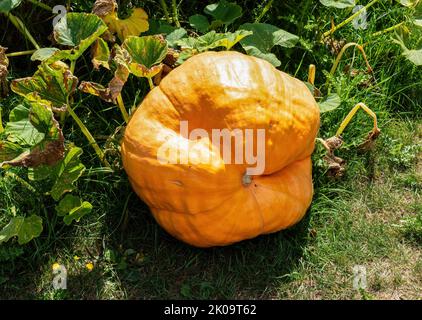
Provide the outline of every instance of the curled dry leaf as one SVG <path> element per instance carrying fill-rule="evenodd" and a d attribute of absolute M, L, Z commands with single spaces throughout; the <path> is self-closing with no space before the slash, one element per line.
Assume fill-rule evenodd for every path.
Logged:
<path fill-rule="evenodd" d="M 8 84 L 7 80 L 8 70 L 9 61 L 7 57 L 5 51 L 6 53 L 7 48 L 0 46 L 0 97 L 6 97 L 8 93 Z"/>
<path fill-rule="evenodd" d="M 320 139 L 316 139 L 321 142 L 327 152 L 323 159 L 327 163 L 328 167 L 327 175 L 331 177 L 338 178 L 344 175 L 345 169 L 345 164 L 346 164 L 345 160 L 335 155 L 334 151 L 341 147 L 343 143 L 342 137 L 334 136 L 325 140 Z"/>
<path fill-rule="evenodd" d="M 377 126 L 375 129 L 370 132 L 369 132 L 367 137 L 364 142 L 359 145 L 359 149 L 363 151 L 366 151 L 372 149 L 373 146 L 375 141 L 381 133 L 381 131 Z"/>
<path fill-rule="evenodd" d="M 114 0 L 96 0 L 93 7 L 92 13 L 95 14 L 100 17 L 103 18 L 110 14 L 115 12 L 117 9 L 117 2 Z"/>
<path fill-rule="evenodd" d="M 95 70 L 99 70 L 100 66 L 101 66 L 107 69 L 110 69 L 109 63 L 110 55 L 110 51 L 108 45 L 103 39 L 99 38 L 98 38 L 92 47 L 91 51 L 92 55 L 92 60 L 93 66 Z"/>

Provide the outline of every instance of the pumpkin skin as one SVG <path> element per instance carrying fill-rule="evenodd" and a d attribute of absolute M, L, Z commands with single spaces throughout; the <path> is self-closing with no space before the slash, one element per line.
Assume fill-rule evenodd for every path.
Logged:
<path fill-rule="evenodd" d="M 264 60 L 231 51 L 201 53 L 191 58 L 168 74 L 146 97 L 134 113 L 126 129 L 121 148 L 123 165 L 134 190 L 150 208 L 157 222 L 174 237 L 197 247 L 221 246 L 284 229 L 298 222 L 305 214 L 311 202 L 313 194 L 311 158 L 320 121 L 319 108 L 312 95 L 304 83 L 278 70 Z M 265 169 L 263 174 L 250 176 L 250 183 L 245 185 L 245 173 L 247 168 L 254 165 L 226 163 L 221 158 L 221 150 L 212 149 L 218 153 L 217 160 L 209 163 L 198 163 L 190 160 L 185 164 L 161 163 L 157 158 L 158 149 L 167 141 L 184 140 L 189 147 L 195 147 L 210 153 L 210 139 L 186 139 L 179 134 L 181 120 L 188 121 L 189 129 L 203 128 L 211 135 L 211 129 L 237 128 L 242 129 L 265 129 Z M 172 143 L 169 148 L 183 148 L 179 143 Z"/>

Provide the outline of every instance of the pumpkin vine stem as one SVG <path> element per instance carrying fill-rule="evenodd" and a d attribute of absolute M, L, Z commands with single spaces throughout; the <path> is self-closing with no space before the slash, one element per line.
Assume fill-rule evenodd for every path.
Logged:
<path fill-rule="evenodd" d="M 359 109 L 361 109 L 365 111 L 373 120 L 373 128 L 370 134 L 372 136 L 378 135 L 380 131 L 379 127 L 378 129 L 377 117 L 375 113 L 363 103 L 359 102 L 361 103 L 356 104 L 355 106 L 344 119 L 340 125 L 336 133 L 336 137 L 340 137 L 343 132 L 350 122 Z"/>
<path fill-rule="evenodd" d="M 0 132 L 1 134 L 4 130 L 4 128 L 2 122 L 2 109 L 0 106 Z"/>
<path fill-rule="evenodd" d="M 275 0 L 271 0 L 267 2 L 267 3 L 261 12 L 259 16 L 255 19 L 255 23 L 259 23 L 261 20 L 270 9 L 274 1 Z"/>
<path fill-rule="evenodd" d="M 171 19 L 170 16 L 168 9 L 168 7 L 165 1 L 166 0 L 160 0 L 160 3 L 164 13 L 166 19 L 169 24 L 171 23 Z"/>
<path fill-rule="evenodd" d="M 344 26 L 351 22 L 369 8 L 381 0 L 373 0 L 365 6 L 363 7 L 352 15 L 339 24 L 335 26 L 332 26 L 331 29 L 323 34 L 323 38 L 325 38 L 329 36 Z"/>
<path fill-rule="evenodd" d="M 52 12 L 54 10 L 51 7 L 46 4 L 43 3 L 36 0 L 28 0 L 28 1 L 37 6 L 48 11 Z"/>
<path fill-rule="evenodd" d="M 177 28 L 179 28 L 181 27 L 178 17 L 178 12 L 176 0 L 172 0 L 172 6 L 173 20 Z"/>
<path fill-rule="evenodd" d="M 68 102 L 67 106 L 67 110 L 74 120 L 78 125 L 82 132 L 85 136 L 90 144 L 93 148 L 103 165 L 107 167 L 110 167 L 110 165 L 106 159 L 104 154 L 97 142 L 88 129 L 77 115 L 72 108 Z"/>
<path fill-rule="evenodd" d="M 26 50 L 28 51 L 24 51 L 14 52 L 6 54 L 7 57 L 15 57 L 19 56 L 28 55 L 32 54 L 38 50 Z"/>
<path fill-rule="evenodd" d="M 147 77 L 150 89 L 151 91 L 154 87 L 154 85 L 151 77 Z"/>
<path fill-rule="evenodd" d="M 128 124 L 129 120 L 129 114 L 128 114 L 126 109 L 122 98 L 121 93 L 119 93 L 116 100 L 117 100 L 117 104 L 122 114 L 122 116 L 126 124 Z"/>
<path fill-rule="evenodd" d="M 31 42 L 36 49 L 40 49 L 40 47 L 36 40 L 33 37 L 22 21 L 22 20 L 15 16 L 10 13 L 8 13 L 7 16 L 11 22 L 24 36 L 26 38 Z"/>
<path fill-rule="evenodd" d="M 373 79 L 375 79 L 375 76 L 372 68 L 368 60 L 364 49 L 362 45 L 358 45 L 360 44 L 354 42 L 350 42 L 343 46 L 343 47 L 336 58 L 336 59 L 330 71 L 329 76 L 327 79 L 326 83 L 326 87 L 328 87 L 328 93 L 329 95 L 330 91 L 331 88 L 329 84 L 330 80 L 334 75 L 343 56 L 345 52 L 348 48 L 353 47 L 357 48 L 361 53 L 365 62 L 366 66 L 368 70 L 367 71 L 372 74 Z"/>
<path fill-rule="evenodd" d="M 314 85 L 315 81 L 316 73 L 316 66 L 312 64 L 310 64 L 309 67 L 308 78 L 308 82 L 312 85 Z"/>

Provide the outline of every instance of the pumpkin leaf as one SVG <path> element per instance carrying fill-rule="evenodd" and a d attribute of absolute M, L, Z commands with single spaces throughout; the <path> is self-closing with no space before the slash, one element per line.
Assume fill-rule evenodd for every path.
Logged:
<path fill-rule="evenodd" d="M 110 55 L 110 51 L 107 42 L 100 38 L 98 38 L 95 42 L 92 48 L 92 62 L 95 70 L 98 70 L 101 66 L 107 69 L 110 69 L 109 62 Z"/>
<path fill-rule="evenodd" d="M 20 5 L 23 0 L 1 0 L 0 3 L 0 13 L 8 13 L 12 10 Z"/>
<path fill-rule="evenodd" d="M 417 66 L 421 66 L 422 64 L 422 48 L 410 49 L 408 48 L 406 44 L 403 36 L 396 32 L 393 41 L 402 47 L 402 55 L 407 59 Z"/>
<path fill-rule="evenodd" d="M 210 28 L 213 29 L 218 27 L 222 25 L 229 25 L 242 16 L 242 8 L 238 5 L 236 3 L 228 2 L 225 0 L 221 0 L 217 3 L 212 4 L 205 6 L 204 12 L 214 18 L 214 20 L 211 24 Z"/>
<path fill-rule="evenodd" d="M 3 162 L 12 160 L 16 158 L 27 150 L 21 146 L 19 144 L 8 141 L 0 141 L 0 162 Z"/>
<path fill-rule="evenodd" d="M 19 245 L 21 245 L 29 242 L 34 238 L 39 236 L 43 229 L 42 222 L 42 218 L 36 215 L 32 215 L 29 217 L 16 217 L 12 218 L 9 222 L 0 232 L 0 243 L 6 242 L 13 237 L 17 236 Z"/>
<path fill-rule="evenodd" d="M 151 78 L 160 72 L 162 68 L 162 64 L 161 63 L 166 56 L 168 51 L 167 42 L 159 36 L 154 36 L 132 37 L 127 38 L 121 47 L 126 50 L 131 58 L 129 66 L 131 73 L 138 77 L 147 77 Z"/>
<path fill-rule="evenodd" d="M 241 25 L 239 29 L 253 32 L 253 34 L 241 40 L 240 42 L 247 54 L 261 58 L 268 61 L 276 67 L 281 65 L 281 63 L 271 51 L 274 46 L 279 46 L 287 48 L 293 48 L 299 40 L 299 37 L 270 24 L 260 23 L 247 23 L 242 25 Z"/>
<path fill-rule="evenodd" d="M 67 65 L 62 62 L 58 61 L 50 65 L 45 62 L 39 65 L 38 69 L 32 77 L 13 80 L 11 87 L 14 92 L 24 97 L 30 101 L 46 105 L 52 107 L 60 108 L 67 104 L 69 98 L 75 90 L 78 81 L 76 77 L 72 75 Z"/>
<path fill-rule="evenodd" d="M 150 35 L 165 34 L 165 35 L 169 34 L 178 28 L 170 24 L 165 21 L 161 20 L 150 19 L 148 20 L 149 24 L 149 30 L 144 34 L 146 35 Z"/>
<path fill-rule="evenodd" d="M 91 212 L 93 206 L 87 201 L 82 202 L 80 198 L 70 194 L 66 194 L 56 207 L 56 211 L 58 216 L 64 217 L 64 221 L 66 225 L 70 225 L 74 219 L 77 223 L 82 217 Z"/>
<path fill-rule="evenodd" d="M 320 0 L 320 3 L 327 7 L 332 7 L 340 9 L 342 9 L 354 7 L 356 6 L 356 1 L 354 0 Z"/>
<path fill-rule="evenodd" d="M 11 121 L 6 125 L 5 133 L 9 142 L 15 143 L 15 145 L 5 144 L 5 148 L 1 157 L 4 158 L 0 164 L 0 167 L 7 165 L 29 167 L 36 167 L 44 164 L 49 165 L 53 165 L 63 158 L 64 152 L 64 138 L 58 123 L 54 118 L 52 111 L 47 107 L 39 104 L 33 103 L 30 109 L 24 105 L 20 105 L 13 109 L 10 115 Z"/>
<path fill-rule="evenodd" d="M 237 31 L 233 33 L 229 32 L 228 32 L 224 34 L 224 38 L 221 39 L 217 41 L 218 46 L 220 46 L 224 47 L 228 50 L 229 50 L 236 44 L 246 37 L 252 35 L 253 33 L 252 31 L 240 30 Z"/>
<path fill-rule="evenodd" d="M 96 15 L 88 13 L 67 13 L 54 27 L 53 34 L 54 38 L 59 44 L 71 47 L 73 48 L 70 50 L 61 50 L 53 54 L 47 61 L 50 63 L 63 59 L 76 60 L 91 46 L 93 42 L 103 34 L 107 29 L 106 24 Z"/>
<path fill-rule="evenodd" d="M 170 33 L 166 36 L 166 39 L 168 46 L 173 47 L 177 46 L 177 41 L 179 41 L 181 39 L 186 37 L 187 33 L 187 31 L 183 28 L 179 28 Z"/>
<path fill-rule="evenodd" d="M 193 28 L 202 33 L 206 33 L 209 29 L 210 28 L 210 24 L 206 16 L 200 14 L 196 14 L 189 17 L 189 23 Z"/>
<path fill-rule="evenodd" d="M 58 51 L 61 51 L 57 48 L 51 47 L 47 48 L 42 48 L 35 51 L 32 55 L 30 59 L 32 60 L 30 61 L 44 61 L 50 58 Z"/>
<path fill-rule="evenodd" d="M 71 147 L 66 154 L 63 160 L 58 163 L 55 167 L 51 169 L 52 174 L 55 178 L 55 182 L 50 192 L 51 195 L 55 201 L 58 201 L 64 193 L 70 192 L 75 189 L 74 182 L 82 175 L 85 170 L 85 166 L 81 163 L 79 158 L 82 153 L 82 149 L 77 147 Z M 43 177 L 43 175 L 39 173 L 35 173 L 35 176 L 39 175 L 39 176 Z"/>
<path fill-rule="evenodd" d="M 340 106 L 341 104 L 341 98 L 336 94 L 330 94 L 325 100 L 319 103 L 320 111 L 322 113 L 328 112 L 334 110 Z"/>

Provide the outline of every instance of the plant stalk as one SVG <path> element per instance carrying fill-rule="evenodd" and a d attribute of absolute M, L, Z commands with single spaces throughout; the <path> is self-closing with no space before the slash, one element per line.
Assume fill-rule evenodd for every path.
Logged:
<path fill-rule="evenodd" d="M 258 17 L 255 19 L 255 23 L 259 23 L 260 21 L 270 9 L 272 5 L 274 0 L 270 0 L 265 6 Z"/>
<path fill-rule="evenodd" d="M 12 24 L 33 44 L 36 49 L 40 49 L 40 47 L 36 41 L 30 33 L 23 22 L 17 17 L 13 15 L 10 13 L 7 14 L 7 15 Z"/>
<path fill-rule="evenodd" d="M 172 0 L 172 6 L 173 20 L 177 28 L 180 28 L 181 27 L 180 23 L 178 19 L 178 13 L 176 0 Z"/>
<path fill-rule="evenodd" d="M 147 77 L 150 89 L 150 90 L 154 89 L 154 85 L 151 77 Z"/>
<path fill-rule="evenodd" d="M 404 21 L 402 22 L 397 24 L 393 26 L 377 32 L 373 33 L 372 36 L 375 37 L 382 35 L 389 32 L 393 31 L 398 28 L 402 26 L 405 22 Z"/>
<path fill-rule="evenodd" d="M 0 132 L 1 134 L 4 130 L 4 128 L 2 124 L 2 109 L 0 106 Z"/>
<path fill-rule="evenodd" d="M 312 64 L 310 66 L 309 64 L 308 81 L 311 85 L 314 85 L 315 81 L 316 73 L 316 66 Z"/>
<path fill-rule="evenodd" d="M 77 115 L 72 108 L 68 102 L 67 107 L 67 109 L 69 113 L 80 128 L 82 132 L 85 136 L 95 151 L 100 160 L 103 164 L 104 166 L 109 167 L 110 167 L 110 165 L 106 159 L 104 154 L 95 139 L 89 131 L 88 129 Z"/>
<path fill-rule="evenodd" d="M 48 11 L 52 12 L 53 9 L 49 6 L 48 5 L 43 3 L 36 0 L 27 0 L 30 2 L 35 5 Z"/>
<path fill-rule="evenodd" d="M 347 24 L 351 22 L 363 12 L 381 0 L 373 0 L 365 6 L 336 26 L 323 34 L 323 38 L 325 38 L 332 34 Z"/>
<path fill-rule="evenodd" d="M 5 55 L 8 57 L 15 57 L 19 56 L 28 55 L 32 54 L 38 50 L 26 50 L 28 51 L 24 51 L 9 53 Z"/>
<path fill-rule="evenodd" d="M 360 108 L 364 110 L 369 116 L 373 118 L 374 126 L 372 132 L 375 133 L 380 130 L 379 129 L 377 123 L 377 117 L 375 113 L 363 103 L 359 103 L 355 105 L 355 106 L 349 113 L 345 118 L 340 125 L 340 126 L 336 133 L 336 136 L 339 137 L 343 132 L 354 116 Z"/>
<path fill-rule="evenodd" d="M 169 14 L 168 7 L 165 1 L 166 0 L 160 0 L 160 3 L 164 13 L 166 19 L 169 24 L 171 23 L 171 19 Z"/>
<path fill-rule="evenodd" d="M 70 69 L 71 73 L 74 74 L 76 64 L 76 60 L 71 60 Z"/>
<path fill-rule="evenodd" d="M 120 110 L 122 114 L 124 121 L 125 121 L 127 125 L 129 121 L 129 114 L 128 114 L 123 102 L 123 100 L 121 95 L 119 92 L 119 95 L 117 97 L 117 103 Z"/>

